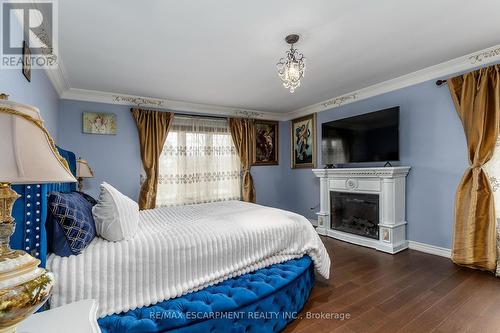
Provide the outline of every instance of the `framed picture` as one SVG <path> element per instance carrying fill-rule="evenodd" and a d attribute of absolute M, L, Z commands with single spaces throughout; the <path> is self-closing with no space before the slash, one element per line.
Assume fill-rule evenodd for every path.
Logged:
<path fill-rule="evenodd" d="M 316 165 L 316 114 L 312 114 L 307 116 L 292 120 L 291 123 L 291 168 L 314 168 Z"/>
<path fill-rule="evenodd" d="M 22 60 L 23 58 L 22 70 L 23 74 L 28 81 L 29 82 L 31 82 L 31 51 L 26 42 L 27 41 L 23 41 L 23 55 Z"/>
<path fill-rule="evenodd" d="M 116 114 L 110 113 L 83 112 L 83 133 L 92 134 L 112 135 L 116 135 L 117 131 L 116 120 Z"/>
<path fill-rule="evenodd" d="M 257 166 L 260 165 L 279 165 L 279 122 L 275 121 L 257 120 L 255 122 L 254 142 L 252 147 L 253 157 L 252 164 Z"/>

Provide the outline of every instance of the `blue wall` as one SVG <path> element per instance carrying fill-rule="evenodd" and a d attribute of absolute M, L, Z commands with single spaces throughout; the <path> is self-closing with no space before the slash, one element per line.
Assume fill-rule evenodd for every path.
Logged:
<path fill-rule="evenodd" d="M 138 199 L 141 167 L 139 141 L 136 126 L 130 111 L 130 107 L 126 106 L 67 100 L 62 100 L 60 104 L 59 121 L 59 144 L 66 149 L 73 151 L 78 156 L 87 160 L 94 172 L 96 178 L 84 180 L 85 192 L 97 197 L 99 193 L 99 184 L 103 181 L 107 181 L 126 195 L 134 199 Z M 288 209 L 293 207 L 284 194 L 282 184 L 286 182 L 285 175 L 282 171 L 284 163 L 289 167 L 289 134 L 288 122 L 280 122 L 280 156 L 281 166 L 263 166 L 251 168 L 256 187 L 258 203 Z M 82 115 L 83 111 L 92 112 L 111 112 L 117 114 L 117 135 L 92 135 L 82 133 Z"/>
<path fill-rule="evenodd" d="M 318 113 L 318 150 L 320 146 L 321 123 L 399 105 L 401 109 L 400 137 L 400 150 L 401 164 L 412 166 L 407 185 L 407 205 L 408 239 L 448 248 L 450 247 L 453 227 L 453 217 L 454 195 L 459 181 L 467 165 L 465 139 L 460 121 L 456 113 L 447 87 L 436 87 L 432 81 L 417 85 Z M 59 125 L 59 144 L 88 160 L 95 172 L 97 178 L 85 181 L 86 191 L 94 195 L 98 195 L 99 183 L 105 180 L 116 186 L 120 191 L 134 199 L 138 197 L 141 163 L 137 131 L 128 107 L 115 105 L 64 100 L 60 102 Z M 280 122 L 280 165 L 252 167 L 252 173 L 256 186 L 258 203 L 294 211 L 314 220 L 319 202 L 319 181 L 309 169 L 290 169 L 290 122 Z M 88 135 L 82 133 L 82 111 L 113 112 L 118 115 L 118 134 L 114 136 Z"/>
<path fill-rule="evenodd" d="M 407 182 L 407 205 L 408 239 L 450 249 L 452 240 L 455 191 L 467 164 L 465 135 L 446 86 L 438 87 L 432 81 L 420 84 L 322 112 L 317 114 L 318 140 L 318 151 L 320 155 L 321 124 L 325 122 L 400 105 L 400 153 L 401 165 L 412 166 Z M 319 204 L 319 179 L 315 178 L 310 170 L 290 170 L 290 157 L 287 153 L 282 160 L 281 170 L 283 181 L 282 196 L 277 204 L 286 203 L 285 207 L 311 218 L 315 218 L 314 211 L 309 208 Z M 289 150 L 289 134 L 287 130 L 288 136 L 281 141 L 283 150 Z M 320 156 L 318 166 L 322 167 Z"/>
<path fill-rule="evenodd" d="M 9 70 L 0 70 L 0 91 L 9 94 L 9 99 L 20 103 L 29 104 L 38 107 L 45 122 L 45 125 L 56 141 L 58 137 L 58 122 L 59 98 L 47 76 L 43 70 L 32 70 L 32 76 L 31 83 L 28 82 L 20 70 L 7 69 Z"/>
<path fill-rule="evenodd" d="M 141 167 L 139 141 L 136 126 L 128 106 L 66 100 L 62 100 L 60 104 L 59 123 L 59 144 L 65 148 L 74 152 L 79 156 L 87 160 L 95 174 L 95 178 L 84 180 L 84 191 L 96 197 L 99 193 L 99 184 L 103 181 L 107 181 L 126 195 L 134 199 L 138 199 Z M 287 199 L 283 197 L 281 183 L 286 181 L 283 177 L 280 166 L 265 166 L 261 167 L 253 167 L 252 172 L 256 184 L 258 203 L 287 208 Z M 117 135 L 92 135 L 82 133 L 82 115 L 83 111 L 94 112 L 111 112 L 117 114 Z M 289 138 L 287 123 L 282 123 L 280 131 L 281 143 Z M 284 160 L 290 149 L 283 147 L 280 152 L 280 158 Z"/>
<path fill-rule="evenodd" d="M 96 178 L 84 180 L 84 191 L 96 197 L 99 193 L 99 184 L 105 181 L 111 184 L 127 196 L 137 200 L 139 191 L 141 164 L 139 142 L 136 126 L 130 111 L 130 107 L 125 106 L 87 102 L 61 100 L 59 116 L 59 143 L 66 149 L 73 151 L 77 156 L 87 160 L 94 172 Z M 82 115 L 83 111 L 94 112 L 109 112 L 117 114 L 117 135 L 102 135 L 84 134 L 82 130 Z"/>
<path fill-rule="evenodd" d="M 251 171 L 256 189 L 257 195 L 257 203 L 289 210 L 294 210 L 294 204 L 292 201 L 295 197 L 286 191 L 287 184 L 290 180 L 289 176 L 290 164 L 290 133 L 289 122 L 280 122 L 279 129 L 279 165 L 269 166 L 255 166 L 251 168 Z"/>

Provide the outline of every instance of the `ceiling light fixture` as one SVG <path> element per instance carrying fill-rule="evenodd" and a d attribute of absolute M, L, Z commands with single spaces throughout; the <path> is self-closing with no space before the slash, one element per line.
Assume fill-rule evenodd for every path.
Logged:
<path fill-rule="evenodd" d="M 291 45 L 290 50 L 287 51 L 285 57 L 280 59 L 276 66 L 277 66 L 278 74 L 280 78 L 283 82 L 284 87 L 290 90 L 290 93 L 294 93 L 295 89 L 300 86 L 301 82 L 300 81 L 304 76 L 306 64 L 305 63 L 305 57 L 300 53 L 293 46 L 297 43 L 299 39 L 299 35 L 295 34 L 290 35 L 286 36 L 285 41 Z"/>

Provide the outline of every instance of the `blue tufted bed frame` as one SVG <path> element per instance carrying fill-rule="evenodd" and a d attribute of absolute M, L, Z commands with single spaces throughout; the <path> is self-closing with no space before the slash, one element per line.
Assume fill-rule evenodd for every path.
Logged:
<path fill-rule="evenodd" d="M 16 222 L 15 232 L 11 238 L 11 247 L 15 249 L 21 249 L 29 253 L 33 256 L 41 260 L 41 266 L 45 267 L 47 252 L 47 238 L 45 226 L 47 211 L 47 194 L 52 191 L 68 192 L 76 190 L 76 184 L 72 183 L 63 183 L 59 184 L 47 184 L 17 185 L 12 188 L 21 196 L 15 203 L 13 210 L 13 216 Z M 60 155 L 66 159 L 73 174 L 76 174 L 76 158 L 74 153 L 65 150 L 58 147 Z"/>
<path fill-rule="evenodd" d="M 307 300 L 314 283 L 314 271 L 312 261 L 307 255 L 301 258 L 270 266 L 220 283 L 186 295 L 122 313 L 110 315 L 97 320 L 103 333 L 134 333 L 173 332 L 177 333 L 226 332 L 240 333 L 253 332 L 280 332 L 289 323 L 295 319 Z M 21 196 L 14 205 L 13 215 L 17 223 L 11 242 L 12 248 L 24 250 L 41 260 L 41 265 L 45 266 L 47 255 L 47 237 L 45 227 L 47 211 L 47 194 L 52 191 L 68 192 L 76 190 L 76 184 L 38 184 L 18 186 L 13 187 Z M 76 159 L 74 153 L 58 148 L 61 155 L 67 160 L 72 172 L 76 175 Z"/>

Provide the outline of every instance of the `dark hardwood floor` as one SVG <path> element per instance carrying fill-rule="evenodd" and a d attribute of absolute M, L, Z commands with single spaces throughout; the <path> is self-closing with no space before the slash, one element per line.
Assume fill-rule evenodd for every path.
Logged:
<path fill-rule="evenodd" d="M 500 280 L 489 273 L 468 269 L 455 265 L 448 259 L 411 250 L 406 250 L 396 255 L 392 255 L 328 238 L 322 238 L 332 259 L 331 277 L 328 281 L 318 276 L 310 298 L 301 313 L 302 319 L 297 319 L 288 326 L 284 332 L 363 332 L 419 332 L 500 332 Z M 326 315 L 333 317 L 337 314 L 349 315 L 350 319 L 307 319 L 308 313 L 315 316 Z"/>

